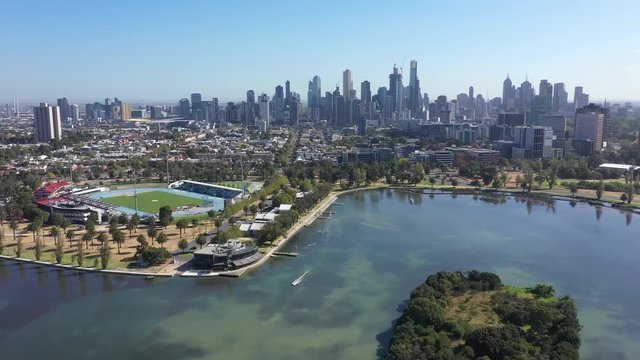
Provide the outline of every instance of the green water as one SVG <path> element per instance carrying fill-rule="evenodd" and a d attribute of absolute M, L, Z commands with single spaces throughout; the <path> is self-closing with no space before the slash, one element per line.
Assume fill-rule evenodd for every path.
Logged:
<path fill-rule="evenodd" d="M 386 347 L 393 320 L 397 317 L 410 293 L 427 275 L 440 270 L 462 270 L 475 269 L 497 272 L 506 284 L 523 285 L 544 282 L 553 284 L 559 294 L 568 294 L 576 299 L 583 328 L 583 359 L 635 359 L 640 351 L 640 289 L 636 275 L 640 272 L 640 220 L 611 209 L 600 210 L 598 221 L 596 208 L 583 204 L 572 205 L 560 201 L 548 205 L 509 198 L 491 199 L 447 195 L 419 195 L 411 206 L 406 193 L 383 190 L 350 194 L 339 199 L 332 220 L 319 220 L 299 233 L 286 247 L 301 252 L 300 257 L 275 259 L 243 279 L 159 279 L 149 282 L 144 279 L 72 273 L 0 261 L 0 346 L 2 359 L 375 359 Z M 289 284 L 307 269 L 312 269 L 300 285 L 293 287 Z"/>

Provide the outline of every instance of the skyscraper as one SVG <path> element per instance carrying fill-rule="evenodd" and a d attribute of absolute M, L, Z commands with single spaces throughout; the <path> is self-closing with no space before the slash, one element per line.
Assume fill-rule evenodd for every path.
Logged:
<path fill-rule="evenodd" d="M 57 99 L 57 104 L 60 110 L 60 116 L 62 121 L 67 121 L 70 116 L 70 111 L 68 99 L 65 97 Z"/>
<path fill-rule="evenodd" d="M 583 87 L 581 86 L 576 86 L 574 90 L 574 106 L 575 110 L 582 108 L 588 105 L 589 99 L 589 95 L 583 92 Z"/>
<path fill-rule="evenodd" d="M 346 100 L 350 99 L 351 97 L 352 91 L 353 89 L 352 74 L 351 70 L 347 69 L 343 72 L 343 95 Z"/>
<path fill-rule="evenodd" d="M 190 102 L 188 98 L 184 98 L 180 100 L 178 105 L 179 109 L 179 114 L 182 118 L 187 119 L 189 119 L 191 115 Z"/>
<path fill-rule="evenodd" d="M 269 106 L 269 96 L 263 93 L 258 97 L 259 107 L 259 116 L 265 123 L 267 127 L 269 124 L 269 115 L 270 111 Z"/>
<path fill-rule="evenodd" d="M 320 77 L 316 75 L 309 83 L 308 88 L 308 97 L 307 101 L 311 120 L 319 120 L 320 116 L 321 92 L 321 81 Z"/>
<path fill-rule="evenodd" d="M 533 100 L 534 93 L 532 85 L 528 80 L 525 80 L 521 85 L 519 89 L 519 103 L 518 105 L 520 108 L 529 109 Z"/>
<path fill-rule="evenodd" d="M 421 91 L 420 90 L 419 80 L 417 76 L 417 61 L 413 59 L 410 63 L 410 70 L 409 93 L 409 109 L 413 117 L 417 116 L 421 109 L 420 98 Z"/>
<path fill-rule="evenodd" d="M 568 99 L 568 94 L 565 88 L 565 83 L 555 83 L 553 93 L 552 110 L 555 112 L 560 112 L 564 111 L 567 107 Z"/>
<path fill-rule="evenodd" d="M 511 80 L 508 73 L 507 78 L 503 81 L 502 102 L 502 106 L 504 110 L 507 110 L 515 108 L 515 90 Z"/>
<path fill-rule="evenodd" d="M 192 93 L 191 96 L 191 119 L 195 119 L 198 117 L 202 118 L 202 97 L 200 93 Z M 197 113 L 200 113 L 200 115 L 197 115 Z"/>
<path fill-rule="evenodd" d="M 398 68 L 394 65 L 393 69 L 393 73 L 389 74 L 389 91 L 391 98 L 391 112 L 397 112 L 403 110 L 402 98 L 402 88 L 403 90 L 402 81 L 402 74 L 398 72 Z"/>
<path fill-rule="evenodd" d="M 46 103 L 41 103 L 40 106 L 33 108 L 36 138 L 38 142 L 47 142 L 53 139 L 61 140 L 62 132 L 60 114 L 60 108 L 57 106 L 51 106 Z"/>
<path fill-rule="evenodd" d="M 608 118 L 608 114 L 607 110 L 599 106 L 592 104 L 586 106 L 577 110 L 575 117 L 575 122 L 574 139 L 584 141 L 593 141 L 593 150 L 598 151 L 603 148 L 604 134 Z"/>
<path fill-rule="evenodd" d="M 370 82 L 366 80 L 361 83 L 361 95 L 360 93 L 362 103 L 366 105 L 367 104 L 371 103 L 371 93 Z"/>
<path fill-rule="evenodd" d="M 247 103 L 252 104 L 252 105 L 255 104 L 255 92 L 252 90 L 248 90 L 246 95 L 246 99 Z"/>
<path fill-rule="evenodd" d="M 291 96 L 290 81 L 288 80 L 286 80 L 285 85 L 285 104 L 287 105 L 291 104 Z"/>
<path fill-rule="evenodd" d="M 73 121 L 74 122 L 78 122 L 79 118 L 79 108 L 77 104 L 72 104 L 74 105 L 70 105 L 70 116 Z"/>
<path fill-rule="evenodd" d="M 545 112 L 550 112 L 552 108 L 553 90 L 553 85 L 549 83 L 546 79 L 542 79 L 540 83 L 539 88 L 539 93 L 541 100 L 542 110 Z"/>

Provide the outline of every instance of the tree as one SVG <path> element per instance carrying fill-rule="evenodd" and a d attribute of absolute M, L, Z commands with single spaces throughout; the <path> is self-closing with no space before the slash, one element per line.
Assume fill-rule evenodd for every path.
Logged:
<path fill-rule="evenodd" d="M 164 243 L 166 243 L 168 239 L 167 235 L 165 233 L 161 232 L 157 235 L 157 237 L 156 241 L 160 244 L 163 249 L 164 247 Z"/>
<path fill-rule="evenodd" d="M 134 231 L 137 232 L 137 227 L 140 225 L 141 221 L 140 217 L 138 214 L 133 214 L 129 220 L 129 222 L 133 223 L 134 227 Z"/>
<path fill-rule="evenodd" d="M 206 243 L 206 238 L 204 234 L 199 234 L 196 238 L 196 245 L 197 243 L 200 247 L 201 249 Z"/>
<path fill-rule="evenodd" d="M 185 239 L 181 239 L 178 244 L 178 247 L 182 250 L 183 254 L 188 247 L 188 241 Z"/>
<path fill-rule="evenodd" d="M 188 226 L 188 221 L 185 219 L 181 219 L 176 222 L 176 228 L 178 228 L 180 234 L 180 238 L 182 238 L 183 234 L 183 230 Z"/>
<path fill-rule="evenodd" d="M 14 242 L 16 242 L 16 231 L 18 228 L 18 224 L 15 220 L 11 220 L 9 224 L 9 228 L 12 230 Z"/>
<path fill-rule="evenodd" d="M 165 228 L 173 222 L 172 212 L 171 208 L 167 205 L 163 206 L 159 209 L 159 218 L 161 223 Z"/>
<path fill-rule="evenodd" d="M 125 240 L 125 236 L 123 232 L 119 230 L 112 234 L 112 240 L 117 244 L 117 248 L 118 254 L 121 254 L 121 248 L 122 242 L 123 244 Z"/>
<path fill-rule="evenodd" d="M 75 237 L 75 230 L 71 229 L 70 229 L 66 232 L 65 236 L 67 240 L 71 244 L 69 244 L 71 247 L 73 241 Z"/>
<path fill-rule="evenodd" d="M 576 183 L 571 183 L 567 186 L 573 197 L 575 197 L 578 191 L 578 184 Z"/>
<path fill-rule="evenodd" d="M 132 236 L 132 231 L 136 229 L 136 225 L 130 218 L 126 225 L 126 228 L 129 232 L 129 236 Z"/>
<path fill-rule="evenodd" d="M 151 240 L 153 246 L 155 238 L 158 234 L 157 227 L 156 229 L 155 225 L 150 225 L 147 231 L 147 234 Z"/>
<path fill-rule="evenodd" d="M 435 186 L 436 181 L 435 177 L 429 177 L 429 182 L 433 191 L 434 188 L 434 184 Z"/>
<path fill-rule="evenodd" d="M 626 197 L 626 201 L 628 205 L 629 204 L 633 201 L 634 197 L 634 185 L 632 181 L 631 183 L 627 184 L 625 188 Z"/>
<path fill-rule="evenodd" d="M 63 246 L 64 242 L 61 240 L 56 243 L 56 244 L 54 252 L 56 263 L 61 264 L 64 256 L 64 250 Z"/>
<path fill-rule="evenodd" d="M 451 185 L 453 186 L 454 190 L 455 188 L 458 184 L 459 183 L 457 179 L 456 178 L 452 178 L 454 179 L 451 179 Z"/>
<path fill-rule="evenodd" d="M 425 175 L 425 171 L 424 168 L 421 163 L 417 162 L 411 166 L 411 181 L 415 184 L 416 184 L 420 183 L 423 179 Z"/>
<path fill-rule="evenodd" d="M 106 242 L 108 242 L 108 238 L 106 233 L 102 231 L 98 234 L 97 239 L 97 241 L 102 244 Z"/>
<path fill-rule="evenodd" d="M 56 245 L 58 244 L 58 240 L 60 236 L 60 230 L 57 226 L 53 226 L 50 230 L 49 234 L 54 240 L 54 244 Z"/>
<path fill-rule="evenodd" d="M 162 248 L 149 247 L 142 250 L 140 254 L 140 257 L 144 262 L 150 266 L 154 266 L 162 264 L 166 262 L 172 256 L 166 249 Z"/>
<path fill-rule="evenodd" d="M 139 245 L 143 247 L 147 247 L 148 245 L 148 243 L 144 235 L 143 234 L 139 234 L 136 239 Z"/>
<path fill-rule="evenodd" d="M 194 227 L 198 227 L 199 225 L 200 224 L 198 219 L 197 218 L 193 218 L 192 220 L 191 218 L 191 225 Z"/>
<path fill-rule="evenodd" d="M 216 216 L 216 212 L 213 210 L 209 210 L 207 213 L 208 218 L 211 223 L 212 228 L 215 220 Z"/>
<path fill-rule="evenodd" d="M 4 249 L 4 237 L 2 236 L 0 236 L 0 255 L 3 255 Z"/>
<path fill-rule="evenodd" d="M 129 221 L 129 217 L 126 213 L 121 213 L 118 217 L 117 219 L 117 223 L 121 225 L 126 225 Z"/>
<path fill-rule="evenodd" d="M 84 258 L 84 248 L 82 245 L 82 243 L 78 243 L 77 246 L 76 260 L 78 264 L 78 266 L 82 267 L 83 266 Z"/>
<path fill-rule="evenodd" d="M 100 251 L 100 255 L 101 265 L 102 269 L 107 269 L 111 256 L 111 249 L 107 240 L 103 241 L 101 245 Z M 104 236 L 106 240 L 106 233 L 105 235 L 102 231 L 98 237 L 100 238 L 100 235 L 104 235 Z"/>
<path fill-rule="evenodd" d="M 22 237 L 18 238 L 16 243 L 16 247 L 15 254 L 16 252 L 16 257 L 20 258 L 22 254 L 24 249 L 22 241 Z"/>
<path fill-rule="evenodd" d="M 596 196 L 598 200 L 601 200 L 602 197 L 605 189 L 604 184 L 604 182 L 602 177 L 601 175 L 598 186 L 596 189 Z"/>
<path fill-rule="evenodd" d="M 35 220 L 33 222 L 29 223 L 29 224 L 26 229 L 26 230 L 31 232 L 33 236 L 34 244 L 36 241 L 36 234 L 39 230 L 41 226 L 41 224 L 39 221 Z"/>
<path fill-rule="evenodd" d="M 34 254 L 37 261 L 40 261 L 43 251 L 43 245 L 41 240 L 39 236 L 38 236 L 35 242 L 34 249 Z"/>
<path fill-rule="evenodd" d="M 214 222 L 214 224 L 216 228 L 217 229 L 218 229 L 222 226 L 223 220 L 221 218 L 217 217 Z"/>

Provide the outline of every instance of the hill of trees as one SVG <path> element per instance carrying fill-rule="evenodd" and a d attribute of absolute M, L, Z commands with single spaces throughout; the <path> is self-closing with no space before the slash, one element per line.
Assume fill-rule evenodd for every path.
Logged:
<path fill-rule="evenodd" d="M 485 272 L 471 271 L 466 273 L 458 272 L 442 272 L 429 276 L 426 281 L 411 293 L 410 302 L 395 325 L 394 334 L 385 358 L 389 360 L 430 359 L 446 360 L 479 359 L 485 360 L 518 359 L 579 359 L 580 338 L 576 307 L 572 299 L 568 297 L 555 298 L 553 286 L 537 285 L 531 288 L 515 288 L 504 286 L 497 275 Z"/>

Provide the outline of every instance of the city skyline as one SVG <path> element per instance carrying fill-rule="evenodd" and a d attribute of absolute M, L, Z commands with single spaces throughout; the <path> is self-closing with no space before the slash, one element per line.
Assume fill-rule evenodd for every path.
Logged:
<path fill-rule="evenodd" d="M 343 71 L 350 68 L 354 91 L 367 79 L 373 89 L 388 84 L 389 69 L 395 64 L 402 69 L 407 86 L 411 59 L 417 61 L 421 89 L 432 97 L 443 94 L 451 97 L 473 85 L 476 93 L 490 98 L 501 96 L 501 82 L 507 72 L 516 85 L 528 78 L 534 85 L 543 78 L 552 83 L 563 82 L 570 92 L 576 85 L 588 89 L 594 102 L 608 99 L 613 101 L 640 100 L 640 48 L 633 47 L 640 31 L 633 27 L 633 14 L 640 11 L 640 5 L 631 1 L 614 1 L 610 11 L 604 11 L 592 1 L 562 2 L 541 1 L 534 4 L 516 4 L 504 1 L 457 4 L 376 4 L 375 8 L 364 2 L 351 2 L 341 7 L 335 2 L 301 4 L 294 2 L 267 4 L 252 2 L 245 4 L 195 2 L 186 7 L 178 4 L 147 2 L 126 3 L 117 1 L 105 4 L 98 18 L 75 1 L 52 4 L 39 1 L 6 4 L 3 12 L 9 15 L 0 27 L 7 36 L 3 48 L 10 49 L 0 61 L 0 68 L 6 70 L 0 92 L 0 102 L 6 103 L 17 97 L 23 104 L 50 101 L 64 95 L 79 103 L 116 95 L 131 102 L 173 102 L 194 91 L 225 101 L 242 101 L 248 89 L 271 95 L 275 86 L 291 80 L 291 90 L 304 95 L 313 75 L 319 75 L 325 88 L 343 87 Z M 402 27 L 370 26 L 391 21 L 391 13 L 401 19 Z M 128 11 L 109 12 L 125 5 Z M 557 23 L 563 26 L 547 27 L 542 23 Z M 454 10 L 457 16 L 442 16 Z M 592 25 L 584 19 L 595 19 Z"/>

